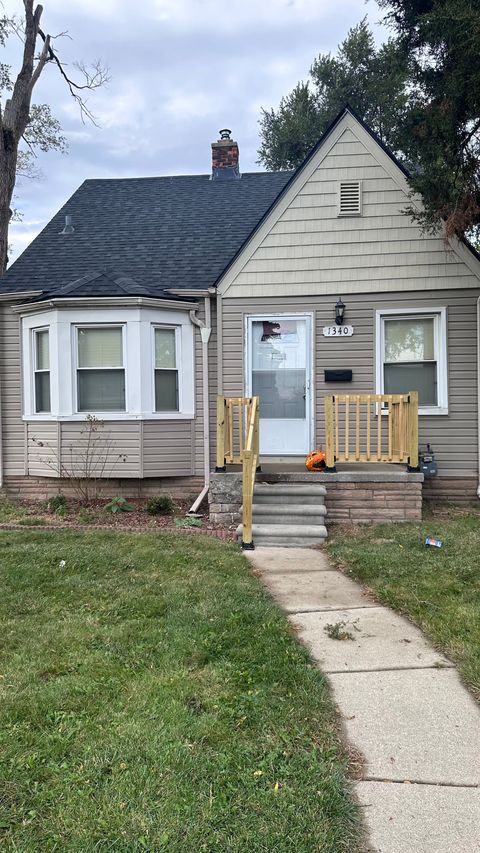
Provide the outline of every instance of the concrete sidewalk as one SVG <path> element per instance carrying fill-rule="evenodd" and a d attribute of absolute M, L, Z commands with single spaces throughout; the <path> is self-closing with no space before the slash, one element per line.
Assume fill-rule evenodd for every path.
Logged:
<path fill-rule="evenodd" d="M 434 650 L 422 633 L 399 615 L 369 599 L 362 587 L 333 568 L 324 552 L 300 548 L 259 548 L 245 554 L 277 602 L 286 610 L 293 626 L 330 682 L 349 742 L 362 753 L 364 760 L 362 779 L 353 786 L 364 813 L 372 851 L 379 853 L 480 853 L 480 708 L 461 683 L 452 662 Z M 348 635 L 344 640 L 332 639 L 326 625 L 337 626 Z"/>

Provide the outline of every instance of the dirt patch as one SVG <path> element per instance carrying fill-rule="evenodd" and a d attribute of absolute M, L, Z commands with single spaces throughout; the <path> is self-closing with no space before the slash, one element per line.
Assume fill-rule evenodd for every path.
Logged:
<path fill-rule="evenodd" d="M 8 504 L 8 513 L 0 514 L 0 528 L 15 529 L 41 528 L 56 529 L 100 529 L 137 532 L 153 532 L 157 531 L 191 533 L 203 533 L 219 539 L 234 541 L 236 525 L 224 526 L 211 523 L 206 512 L 200 512 L 198 524 L 192 518 L 192 526 L 188 526 L 189 520 L 187 513 L 191 502 L 179 500 L 175 501 L 174 511 L 170 513 L 151 515 L 145 509 L 145 500 L 130 500 L 129 504 L 134 508 L 130 511 L 108 512 L 105 508 L 106 501 L 92 501 L 87 505 L 77 500 L 69 499 L 67 512 L 60 514 L 49 511 L 47 504 L 33 501 L 20 501 Z"/>

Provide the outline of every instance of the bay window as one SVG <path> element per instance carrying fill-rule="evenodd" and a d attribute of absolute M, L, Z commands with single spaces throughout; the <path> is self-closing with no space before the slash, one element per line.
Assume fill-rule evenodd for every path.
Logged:
<path fill-rule="evenodd" d="M 82 307 L 60 306 L 26 310 L 22 317 L 23 413 L 24 420 L 50 420 L 83 421 L 89 413 L 104 421 L 127 420 L 193 419 L 194 415 L 194 328 L 189 315 L 189 309 L 159 306 Z"/>
<path fill-rule="evenodd" d="M 447 395 L 446 338 L 446 321 L 445 308 L 432 311 L 407 312 L 395 310 L 377 312 L 377 392 L 387 394 L 399 394 L 411 391 L 419 391 L 419 414 L 446 414 L 448 410 Z"/>
<path fill-rule="evenodd" d="M 51 408 L 50 395 L 50 374 L 49 351 L 49 329 L 38 329 L 33 332 L 34 345 L 33 350 L 34 374 L 34 387 L 35 413 L 49 413 Z"/>
<path fill-rule="evenodd" d="M 123 326 L 104 326 L 102 327 L 77 327 L 77 407 L 79 412 L 90 412 L 125 411 L 125 373 L 123 357 Z"/>

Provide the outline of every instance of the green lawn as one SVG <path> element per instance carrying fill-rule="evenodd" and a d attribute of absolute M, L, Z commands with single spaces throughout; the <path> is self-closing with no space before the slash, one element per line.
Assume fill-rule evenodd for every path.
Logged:
<path fill-rule="evenodd" d="M 253 577 L 237 547 L 198 536 L 26 531 L 0 533 L 1 608 L 0 699 L 0 843 L 4 851 L 43 851 L 167 851 L 171 853 L 288 853 L 359 853 L 358 813 L 350 798 L 336 731 L 336 720 L 324 679 L 290 634 L 287 621 Z"/>
<path fill-rule="evenodd" d="M 421 524 L 406 524 L 370 526 L 348 532 L 347 528 L 336 530 L 328 546 L 330 555 L 352 575 L 372 590 L 380 601 L 407 614 L 433 641 L 436 646 L 446 652 L 458 665 L 465 680 L 480 698 L 480 511 L 473 509 L 469 511 L 451 510 L 428 515 Z M 425 536 L 435 536 L 443 540 L 443 548 L 439 549 L 425 546 Z"/>

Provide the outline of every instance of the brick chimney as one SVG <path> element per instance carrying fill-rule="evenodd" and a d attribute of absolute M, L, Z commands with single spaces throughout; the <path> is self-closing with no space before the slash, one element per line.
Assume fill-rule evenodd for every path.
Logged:
<path fill-rule="evenodd" d="M 225 128 L 219 131 L 221 137 L 217 141 L 212 143 L 212 180 L 225 179 L 235 179 L 240 177 L 239 166 L 239 151 L 237 143 L 230 138 L 231 130 Z"/>

